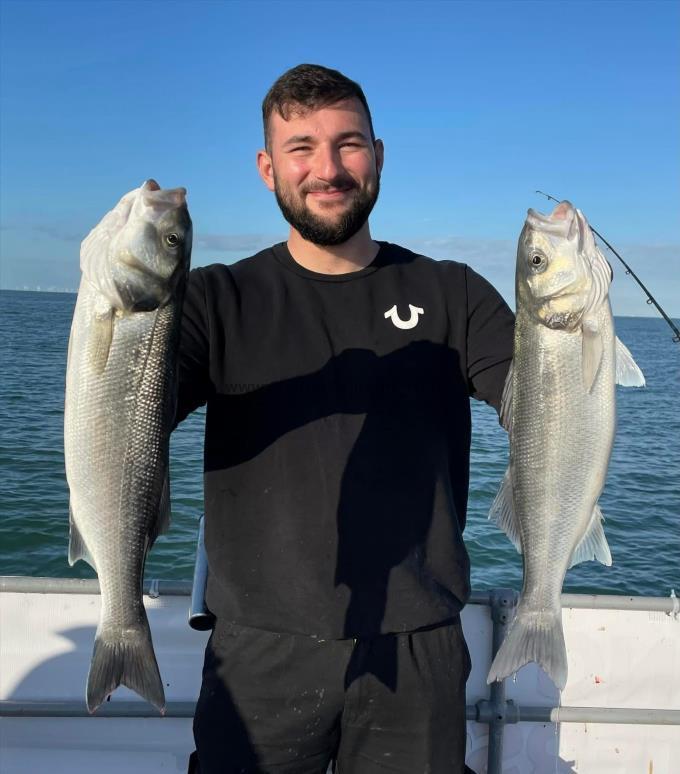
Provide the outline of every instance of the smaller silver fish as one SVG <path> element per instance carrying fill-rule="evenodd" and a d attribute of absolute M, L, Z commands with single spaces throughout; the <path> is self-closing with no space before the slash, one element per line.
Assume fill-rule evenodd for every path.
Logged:
<path fill-rule="evenodd" d="M 516 317 L 513 361 L 505 385 L 500 418 L 510 437 L 510 464 L 489 516 L 504 530 L 522 555 L 524 572 L 523 588 L 515 618 L 492 664 L 487 683 L 507 677 L 531 660 L 539 664 L 561 690 L 567 681 L 567 658 L 561 618 L 561 590 L 567 568 L 592 558 L 610 566 L 612 559 L 602 526 L 603 518 L 597 502 L 603 488 L 614 437 L 615 423 L 615 383 L 644 387 L 644 377 L 624 345 L 616 338 L 608 296 L 612 271 L 596 244 L 584 215 L 565 200 L 547 217 L 530 209 L 519 239 L 516 270 Z"/>

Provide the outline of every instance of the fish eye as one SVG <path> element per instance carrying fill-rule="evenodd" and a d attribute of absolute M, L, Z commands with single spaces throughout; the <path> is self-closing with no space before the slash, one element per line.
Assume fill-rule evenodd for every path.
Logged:
<path fill-rule="evenodd" d="M 174 233 L 170 233 L 165 236 L 165 240 L 168 246 L 175 247 L 179 245 L 180 239 L 179 235 Z"/>
<path fill-rule="evenodd" d="M 546 265 L 546 257 L 539 253 L 534 253 L 529 256 L 529 264 L 532 269 L 537 270 L 544 269 Z"/>

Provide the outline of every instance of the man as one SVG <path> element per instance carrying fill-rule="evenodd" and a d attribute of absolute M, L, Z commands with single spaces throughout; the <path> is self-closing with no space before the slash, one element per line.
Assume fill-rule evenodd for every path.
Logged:
<path fill-rule="evenodd" d="M 458 616 L 469 595 L 469 562 L 462 538 L 467 502 L 470 431 L 469 395 L 498 406 L 512 350 L 513 315 L 493 288 L 464 264 L 432 260 L 370 237 L 368 218 L 378 196 L 384 144 L 376 138 L 362 88 L 335 70 L 302 64 L 281 76 L 264 99 L 265 148 L 256 156 L 259 172 L 291 227 L 288 240 L 231 266 L 216 265 L 192 272 L 186 297 L 182 335 L 179 419 L 206 401 L 205 472 L 206 547 L 210 569 L 206 603 L 217 619 L 208 647 L 194 726 L 200 773 L 267 772 L 322 774 L 335 759 L 342 774 L 366 774 L 387 770 L 408 774 L 464 772 L 465 684 L 471 665 Z"/>

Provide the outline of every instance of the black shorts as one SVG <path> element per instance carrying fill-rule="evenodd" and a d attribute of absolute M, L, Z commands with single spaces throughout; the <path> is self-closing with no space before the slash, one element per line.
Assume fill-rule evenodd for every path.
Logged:
<path fill-rule="evenodd" d="M 325 774 L 331 761 L 337 761 L 337 774 L 368 774 L 393 771 L 408 774 L 462 774 L 470 769 L 465 769 L 465 685 L 471 665 L 459 618 L 451 623 L 426 630 L 357 640 L 319 640 L 311 637 L 276 633 L 229 624 L 217 624 L 206 649 L 203 682 L 194 720 L 198 767 L 195 755 L 193 770 L 205 774 Z"/>

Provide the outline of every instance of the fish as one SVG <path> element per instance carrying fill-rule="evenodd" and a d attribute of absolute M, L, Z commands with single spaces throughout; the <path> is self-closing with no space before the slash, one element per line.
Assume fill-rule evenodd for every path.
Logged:
<path fill-rule="evenodd" d="M 609 567 L 613 561 L 603 528 L 603 516 L 597 501 L 603 489 L 615 434 L 615 385 L 643 387 L 646 380 L 627 348 L 616 338 L 609 297 L 612 269 L 597 246 L 584 214 L 568 201 L 561 201 L 548 216 L 530 209 L 518 241 L 515 283 L 516 305 L 513 357 L 503 391 L 499 421 L 509 433 L 509 465 L 488 515 L 508 536 L 523 557 L 523 584 L 514 619 L 489 670 L 487 684 L 508 677 L 530 661 L 538 663 L 561 691 L 566 686 L 568 667 L 561 612 L 561 591 L 567 569 L 583 561 L 596 560 Z"/>
<path fill-rule="evenodd" d="M 177 394 L 177 358 L 181 310 L 190 262 L 193 231 L 184 188 L 162 189 L 154 179 L 127 193 L 83 240 L 80 253 L 81 277 L 68 345 L 64 416 L 64 444 L 66 476 L 70 492 L 69 565 L 83 559 L 96 570 L 101 590 L 101 609 L 87 681 L 86 702 L 90 714 L 121 684 L 135 691 L 163 713 L 166 701 L 142 594 L 144 562 L 157 536 L 168 528 L 170 519 L 169 466 L 169 437 L 174 422 Z"/>

